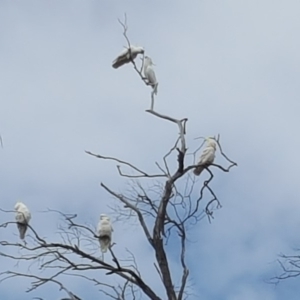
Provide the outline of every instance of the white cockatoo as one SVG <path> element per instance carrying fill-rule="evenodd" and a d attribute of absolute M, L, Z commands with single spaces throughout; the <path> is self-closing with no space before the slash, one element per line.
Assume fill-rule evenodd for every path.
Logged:
<path fill-rule="evenodd" d="M 206 138 L 206 146 L 203 151 L 197 164 L 198 165 L 194 170 L 194 174 L 198 176 L 201 174 L 201 173 L 205 168 L 206 167 L 213 163 L 215 158 L 216 144 L 215 140 L 211 138 Z"/>
<path fill-rule="evenodd" d="M 144 52 L 144 51 L 143 47 L 130 45 L 130 48 L 128 48 L 124 49 L 117 57 L 113 62 L 112 65 L 113 68 L 118 68 L 121 66 L 130 62 L 136 58 L 138 54 L 143 54 Z M 129 50 L 130 49 L 130 52 Z"/>
<path fill-rule="evenodd" d="M 21 202 L 18 201 L 15 205 L 14 210 L 15 208 L 16 213 L 15 218 L 21 239 L 24 240 L 28 225 L 31 218 L 31 214 L 29 210 L 25 204 Z"/>
<path fill-rule="evenodd" d="M 157 94 L 157 89 L 158 83 L 156 79 L 156 76 L 154 71 L 153 66 L 154 65 L 151 58 L 147 56 L 145 56 L 144 61 L 144 70 L 143 68 L 145 78 L 146 78 L 151 86 L 152 86 L 153 90 L 154 93 Z"/>
<path fill-rule="evenodd" d="M 101 214 L 99 224 L 98 222 L 97 232 L 99 239 L 101 251 L 103 253 L 107 252 L 108 248 L 111 246 L 111 242 L 112 234 L 113 229 L 111 224 L 110 219 L 107 215 L 103 214 Z"/>

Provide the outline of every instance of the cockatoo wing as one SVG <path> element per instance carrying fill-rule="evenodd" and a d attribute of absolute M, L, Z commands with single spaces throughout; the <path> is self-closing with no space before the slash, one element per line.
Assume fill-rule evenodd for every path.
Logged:
<path fill-rule="evenodd" d="M 25 236 L 28 226 L 29 222 L 31 218 L 31 214 L 29 210 L 24 203 L 20 203 L 17 208 L 16 213 L 15 219 L 16 219 L 18 230 L 19 230 L 20 238 L 24 240 Z"/>
<path fill-rule="evenodd" d="M 157 94 L 157 88 L 158 84 L 156 78 L 156 76 L 154 70 L 152 66 L 147 66 L 144 71 L 144 74 L 148 81 L 151 85 L 153 88 L 155 94 Z"/>
<path fill-rule="evenodd" d="M 200 163 L 202 164 L 213 163 L 215 156 L 215 150 L 214 148 L 209 146 L 205 149 L 204 150 L 200 158 L 199 164 Z"/>
<path fill-rule="evenodd" d="M 156 76 L 154 71 L 152 67 L 153 66 L 148 66 L 145 71 L 145 77 L 148 79 L 149 83 L 153 85 L 156 84 Z"/>
<path fill-rule="evenodd" d="M 198 164 L 198 168 L 197 166 L 194 170 L 194 174 L 198 177 L 205 168 L 205 166 L 207 166 L 213 163 L 215 156 L 215 148 L 211 146 L 207 146 L 203 151 L 203 152 L 200 157 Z"/>
<path fill-rule="evenodd" d="M 129 62 L 130 62 L 129 53 L 128 49 L 124 49 L 117 57 L 113 62 L 112 64 L 113 68 L 118 68 L 123 65 Z"/>
<path fill-rule="evenodd" d="M 19 223 L 17 223 L 17 227 L 19 232 L 20 239 L 24 240 L 26 232 L 28 227 L 27 224 Z"/>
<path fill-rule="evenodd" d="M 138 54 L 143 53 L 144 53 L 144 49 L 141 47 L 131 46 L 130 48 L 130 52 L 128 48 L 124 49 L 113 62 L 112 64 L 113 68 L 118 68 L 123 65 L 129 63 L 131 60 L 136 58 Z M 130 59 L 130 55 L 131 53 L 131 57 Z"/>
<path fill-rule="evenodd" d="M 199 176 L 202 172 L 204 169 L 205 168 L 201 165 L 199 166 L 198 166 L 193 170 L 195 171 L 193 171 L 196 176 Z"/>
<path fill-rule="evenodd" d="M 99 238 L 100 246 L 102 253 L 108 252 L 107 251 L 111 244 L 111 238 L 113 229 L 109 220 L 100 220 L 98 227 L 98 234 Z"/>

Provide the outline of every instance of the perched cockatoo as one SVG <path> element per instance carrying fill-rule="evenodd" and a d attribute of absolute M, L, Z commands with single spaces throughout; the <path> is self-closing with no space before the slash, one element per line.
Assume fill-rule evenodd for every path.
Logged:
<path fill-rule="evenodd" d="M 144 52 L 144 51 L 143 47 L 130 45 L 130 48 L 128 48 L 124 49 L 113 62 L 112 65 L 113 68 L 118 68 L 121 66 L 130 62 L 136 58 L 138 54 L 143 54 Z M 129 50 L 130 49 L 130 52 Z"/>
<path fill-rule="evenodd" d="M 16 213 L 15 218 L 21 239 L 24 240 L 28 225 L 31 218 L 31 214 L 29 210 L 25 204 L 21 202 L 18 201 L 15 205 L 14 210 L 15 208 Z"/>
<path fill-rule="evenodd" d="M 194 170 L 194 174 L 198 176 L 201 174 L 201 173 L 205 168 L 206 167 L 213 163 L 215 156 L 216 147 L 216 143 L 214 139 L 210 138 L 206 138 L 206 146 L 203 151 L 197 164 L 198 165 Z"/>
<path fill-rule="evenodd" d="M 148 81 L 151 86 L 152 86 L 153 90 L 154 93 L 157 94 L 157 89 L 158 83 L 156 79 L 155 73 L 153 67 L 153 63 L 151 58 L 147 56 L 145 56 L 144 61 L 144 75 L 145 77 Z"/>
<path fill-rule="evenodd" d="M 98 222 L 97 232 L 99 239 L 101 251 L 103 253 L 107 252 L 108 249 L 111 245 L 111 241 L 112 233 L 113 229 L 111 224 L 110 219 L 107 215 L 103 214 L 101 214 L 99 224 Z"/>

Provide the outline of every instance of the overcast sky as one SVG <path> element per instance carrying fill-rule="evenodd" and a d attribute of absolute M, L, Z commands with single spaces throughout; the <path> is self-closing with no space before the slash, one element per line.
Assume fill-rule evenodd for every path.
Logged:
<path fill-rule="evenodd" d="M 144 85 L 129 64 L 115 71 L 110 63 L 126 44 L 117 20 L 127 13 L 130 39 L 133 44 L 144 46 L 148 55 L 153 59 L 159 84 L 156 111 L 178 118 L 188 117 L 187 132 L 188 143 L 192 143 L 194 137 L 220 134 L 223 148 L 227 155 L 239 164 L 227 174 L 215 170 L 216 180 L 213 186 L 221 201 L 223 208 L 215 212 L 215 218 L 211 224 L 206 219 L 199 223 L 189 232 L 188 259 L 191 271 L 189 284 L 193 295 L 189 299 L 216 300 L 264 300 L 299 299 L 299 279 L 293 279 L 274 286 L 264 282 L 281 271 L 275 261 L 279 253 L 293 254 L 293 248 L 300 246 L 299 150 L 300 38 L 300 1 L 255 0 L 247 1 L 230 0 L 210 1 L 119 1 L 0 1 L 0 131 L 4 146 L 0 151 L 0 208 L 11 209 L 19 198 L 32 210 L 32 225 L 40 230 L 42 236 L 54 237 L 59 221 L 55 214 L 45 215 L 40 211 L 50 208 L 79 214 L 79 219 L 97 225 L 100 212 L 111 214 L 108 205 L 114 201 L 98 184 L 102 181 L 119 192 L 127 188 L 126 182 L 119 178 L 114 164 L 91 157 L 84 150 L 119 157 L 147 170 L 155 170 L 155 161 L 160 161 L 178 135 L 176 126 L 145 113 L 150 104 L 149 88 Z M 153 255 L 139 227 L 118 222 L 114 224 L 114 237 L 121 253 L 126 247 L 135 253 L 140 267 L 145 277 L 159 294 L 165 297 L 153 268 Z M 41 295 L 47 300 L 65 296 L 54 284 L 26 295 L 29 280 L 17 279 L 0 284 L 0 299 L 25 300 Z M 84 299 L 95 299 L 97 293 L 79 280 L 66 278 L 66 285 Z M 1 230 L 1 236 L 18 242 L 16 228 Z M 1 270 L 12 269 L 13 264 L 0 257 Z M 1 213 L 1 222 L 13 217 Z M 25 270 L 21 264 L 13 270 Z M 216 162 L 222 162 L 218 152 Z"/>

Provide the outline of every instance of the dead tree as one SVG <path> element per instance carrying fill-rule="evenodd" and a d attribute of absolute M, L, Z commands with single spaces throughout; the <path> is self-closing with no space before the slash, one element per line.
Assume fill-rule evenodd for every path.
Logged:
<path fill-rule="evenodd" d="M 284 280 L 295 278 L 300 276 L 300 255 L 296 255 L 296 252 L 295 255 L 290 255 L 280 254 L 277 260 L 277 262 L 280 266 L 280 270 L 279 275 L 277 275 L 273 277 L 268 280 L 269 283 L 277 284 Z M 299 252 L 299 249 L 297 249 L 297 252 Z"/>
<path fill-rule="evenodd" d="M 214 210 L 220 208 L 222 204 L 211 186 L 216 171 L 229 172 L 232 167 L 238 165 L 225 155 L 221 147 L 219 135 L 214 137 L 218 147 L 219 157 L 223 158 L 227 163 L 226 167 L 216 164 L 205 166 L 205 170 L 199 178 L 194 176 L 192 171 L 196 168 L 195 158 L 198 158 L 200 147 L 189 152 L 186 135 L 188 118 L 175 118 L 154 110 L 155 96 L 152 90 L 150 109 L 145 111 L 154 117 L 153 122 L 171 122 L 176 126 L 179 136 L 173 132 L 177 136 L 173 145 L 164 156 L 161 163 L 154 162 L 157 168 L 157 173 L 153 174 L 122 159 L 86 151 L 88 155 L 103 160 L 108 160 L 116 164 L 118 175 L 129 179 L 130 191 L 121 194 L 113 190 L 102 181 L 101 187 L 116 200 L 111 206 L 112 212 L 115 216 L 117 221 L 127 218 L 136 218 L 145 236 L 155 255 L 154 268 L 159 279 L 163 284 L 165 297 L 161 297 L 144 279 L 137 266 L 134 255 L 128 250 L 126 260 L 117 256 L 113 249 L 119 246 L 113 244 L 110 249 L 112 261 L 105 261 L 99 258 L 99 249 L 98 238 L 93 227 L 76 221 L 77 215 L 70 215 L 49 209 L 48 213 L 56 213 L 60 215 L 63 221 L 59 229 L 61 239 L 57 242 L 50 241 L 29 224 L 27 244 L 18 243 L 5 240 L 0 241 L 0 255 L 6 259 L 10 259 L 19 263 L 23 261 L 29 264 L 37 263 L 40 271 L 48 275 L 21 273 L 10 270 L 1 273 L 0 284 L 7 279 L 18 277 L 27 277 L 32 281 L 28 291 L 32 291 L 45 284 L 55 284 L 68 294 L 69 299 L 84 299 L 82 294 L 80 298 L 70 291 L 60 281 L 65 276 L 72 276 L 79 277 L 98 287 L 108 298 L 126 300 L 130 299 L 175 300 L 187 299 L 187 285 L 189 274 L 189 268 L 186 262 L 186 250 L 188 230 L 194 226 L 198 226 L 200 219 L 207 218 L 210 222 L 214 216 Z M 174 275 L 170 270 L 169 254 L 167 250 L 168 242 L 172 237 L 177 237 L 178 260 L 182 269 L 179 286 L 174 285 Z M 143 62 L 140 68 L 132 58 L 131 62 L 134 69 L 145 84 L 150 85 L 142 75 Z M 104 275 L 118 277 L 120 283 L 115 285 L 105 282 Z M 125 22 L 121 22 L 124 36 L 130 48 L 130 43 L 127 33 L 128 29 L 125 17 Z M 8 221 L 0 225 L 3 230 L 9 226 L 15 226 L 15 222 Z M 6 209 L 2 213 L 10 213 Z M 206 176 L 204 182 L 200 180 Z M 102 273 L 101 279 L 97 276 Z"/>

